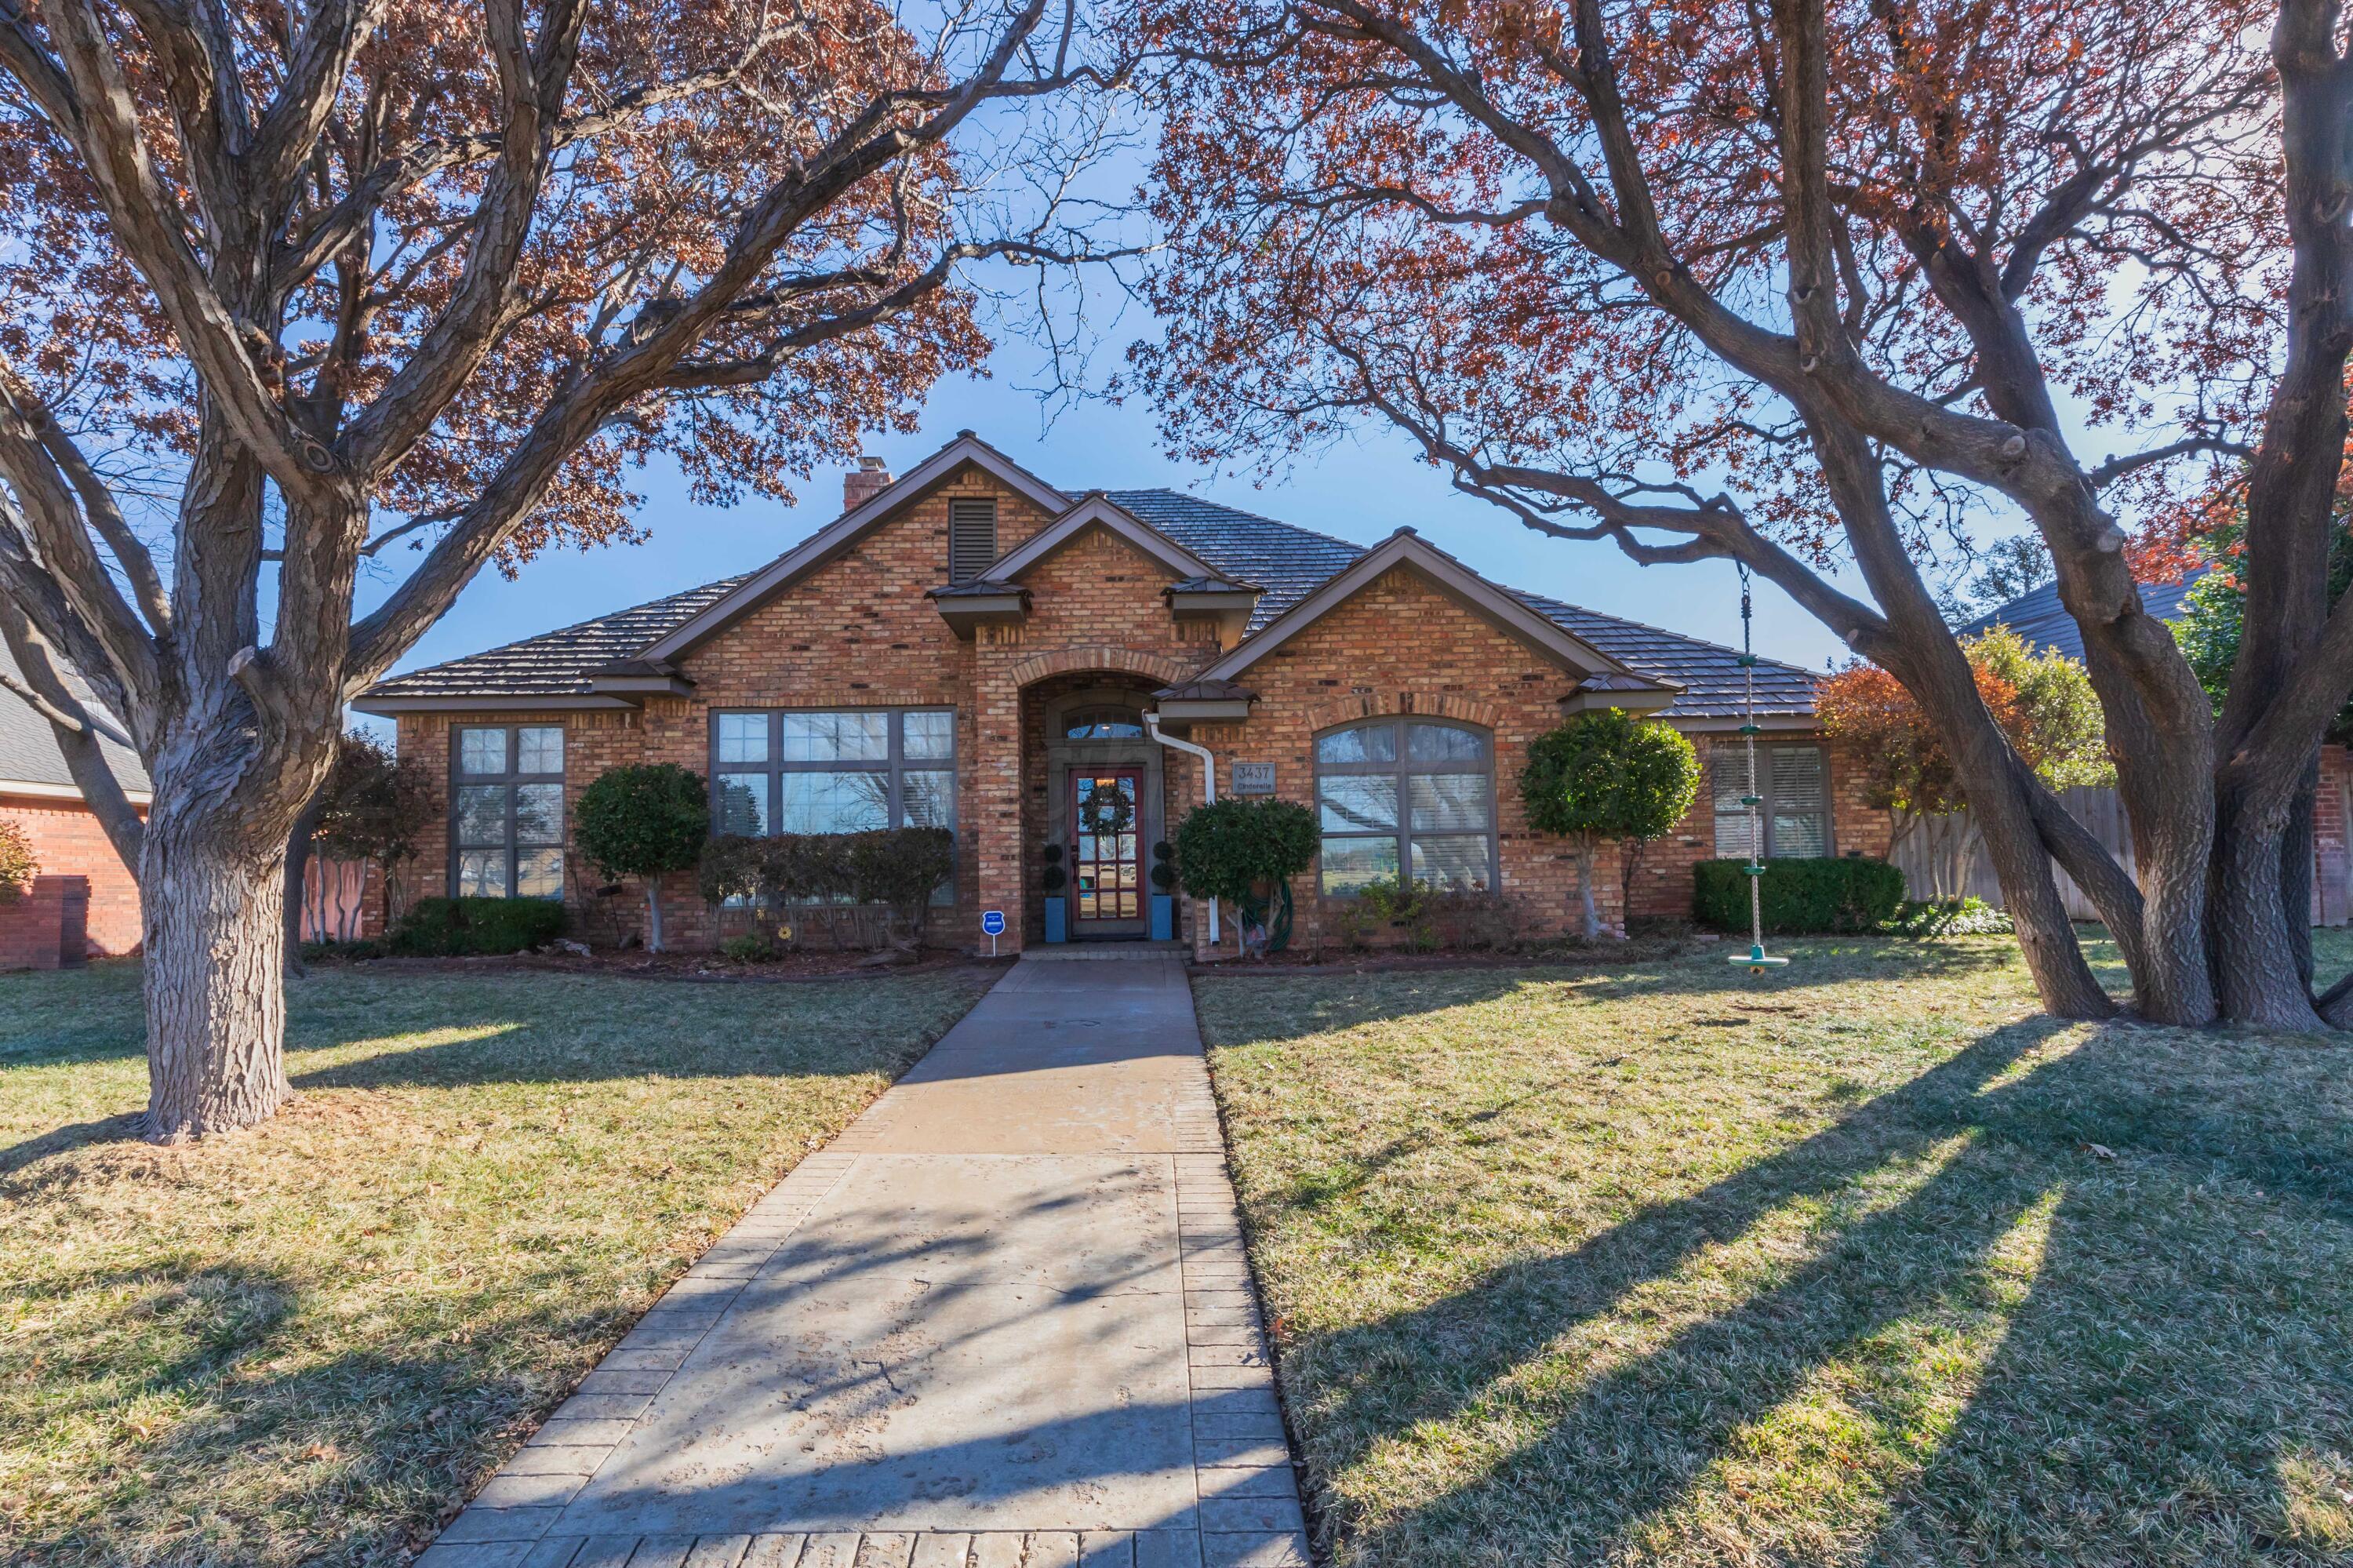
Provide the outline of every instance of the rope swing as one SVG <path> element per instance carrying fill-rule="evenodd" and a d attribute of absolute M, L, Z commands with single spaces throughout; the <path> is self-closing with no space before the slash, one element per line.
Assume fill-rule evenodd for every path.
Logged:
<path fill-rule="evenodd" d="M 1765 871 L 1761 851 L 1763 834 L 1762 797 L 1758 790 L 1755 669 L 1757 662 L 1752 642 L 1753 603 L 1750 573 L 1745 563 L 1736 563 L 1741 588 L 1742 651 L 1737 660 L 1744 675 L 1746 717 L 1740 731 L 1746 748 L 1746 792 L 1742 799 L 1747 820 L 1749 855 L 1745 870 L 1750 891 L 1752 944 L 1746 955 L 1730 955 L 1729 961 L 1758 975 L 1788 963 L 1788 959 L 1767 955 L 1762 939 L 1761 880 Z"/>

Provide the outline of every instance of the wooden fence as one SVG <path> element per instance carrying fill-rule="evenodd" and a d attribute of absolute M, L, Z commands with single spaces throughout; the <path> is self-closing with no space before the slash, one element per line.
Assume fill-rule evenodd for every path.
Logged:
<path fill-rule="evenodd" d="M 2086 787 L 2065 789 L 2060 796 L 2071 816 L 2092 832 L 2128 874 L 2137 874 L 2127 819 L 2116 791 L 2111 787 Z M 2349 887 L 2343 834 L 2322 832 L 2324 846 L 2316 855 L 2311 917 L 2314 925 L 2343 925 L 2353 916 L 2353 887 Z M 1915 831 L 1896 845 L 1890 860 L 1905 872 L 1912 897 L 1926 899 L 1934 892 L 1925 832 Z M 1963 892 L 1999 907 L 2003 904 L 2001 890 L 1985 854 L 1972 853 Z M 2095 907 L 2066 874 L 2053 867 L 2059 889 L 2071 919 L 2095 922 L 2101 918 Z M 2348 806 L 2342 791 L 2325 779 L 2316 810 L 2344 819 Z M 1978 836 L 1966 810 L 1957 814 L 1976 848 Z"/>

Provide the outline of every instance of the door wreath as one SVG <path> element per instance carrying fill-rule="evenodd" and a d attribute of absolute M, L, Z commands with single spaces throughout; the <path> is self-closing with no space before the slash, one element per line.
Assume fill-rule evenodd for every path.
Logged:
<path fill-rule="evenodd" d="M 1091 784 L 1077 806 L 1077 831 L 1083 835 L 1102 837 L 1118 835 L 1128 832 L 1134 821 L 1134 806 L 1125 792 L 1117 789 L 1105 789 Z"/>

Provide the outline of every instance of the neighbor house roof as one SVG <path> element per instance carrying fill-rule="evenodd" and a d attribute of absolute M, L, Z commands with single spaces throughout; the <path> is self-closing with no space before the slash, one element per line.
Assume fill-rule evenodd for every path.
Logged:
<path fill-rule="evenodd" d="M 776 592 L 843 547 L 917 488 L 943 478 L 946 453 L 1019 475 L 1022 490 L 1060 497 L 1066 506 L 1080 497 L 1054 490 L 970 436 L 963 436 L 873 499 L 834 520 L 766 568 L 381 683 L 354 705 L 364 711 L 392 712 L 409 707 L 491 706 L 505 699 L 551 699 L 566 705 L 618 705 L 624 699 L 594 694 L 590 676 L 603 667 L 631 658 L 668 659 L 724 621 L 727 615 Z M 1241 646 L 1366 554 L 1366 547 L 1169 489 L 1104 491 L 1103 498 L 1197 558 L 1220 577 L 1261 588 Z M 1534 594 L 1505 588 L 1498 592 L 1648 683 L 1682 689 L 1661 716 L 1705 724 L 1735 722 L 1742 713 L 1742 672 L 1734 650 Z M 1767 719 L 1806 718 L 1813 713 L 1814 677 L 1790 665 L 1760 660 L 1756 671 L 1758 713 Z"/>
<path fill-rule="evenodd" d="M 2055 651 L 2080 662 L 2085 652 L 2081 629 L 2061 601 L 2055 581 L 2013 599 L 1957 629 L 1958 636 L 1977 636 L 2000 624 L 2009 627 L 2032 648 Z M 2190 571 L 2174 583 L 2141 583 L 2138 589 L 2146 611 L 2159 620 L 2172 621 L 2184 614 L 2184 599 L 2211 568 L 2202 567 Z"/>
<path fill-rule="evenodd" d="M 70 777 L 49 721 L 15 693 L 0 685 L 0 793 L 78 800 L 82 792 Z M 99 721 L 100 750 L 118 780 L 133 801 L 145 801 L 152 786 L 126 734 L 97 703 L 79 673 L 69 668 L 62 671 L 69 687 Z M 0 673 L 12 682 L 22 683 L 22 673 L 5 642 L 0 642 Z"/>

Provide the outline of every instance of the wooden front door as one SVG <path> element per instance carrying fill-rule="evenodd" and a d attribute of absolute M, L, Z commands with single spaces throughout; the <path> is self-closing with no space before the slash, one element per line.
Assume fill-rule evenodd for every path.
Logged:
<path fill-rule="evenodd" d="M 1140 842 L 1142 828 L 1142 768 L 1075 768 L 1071 776 L 1071 827 L 1073 842 L 1072 911 L 1075 935 L 1113 935 L 1141 928 L 1145 916 Z"/>

